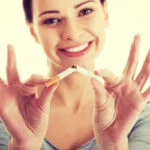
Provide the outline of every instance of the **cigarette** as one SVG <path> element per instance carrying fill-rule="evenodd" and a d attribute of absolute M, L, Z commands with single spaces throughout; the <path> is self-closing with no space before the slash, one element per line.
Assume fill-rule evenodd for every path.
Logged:
<path fill-rule="evenodd" d="M 60 73 L 48 80 L 48 82 L 44 85 L 47 87 L 48 87 L 62 79 L 66 77 L 72 73 L 76 71 L 76 68 L 73 64 L 73 66 Z"/>
<path fill-rule="evenodd" d="M 84 68 L 82 68 L 78 66 L 76 66 L 77 72 L 78 72 L 85 75 L 90 77 L 93 78 L 94 78 L 104 84 L 104 82 L 103 78 L 97 75 L 96 75 L 92 72 Z"/>

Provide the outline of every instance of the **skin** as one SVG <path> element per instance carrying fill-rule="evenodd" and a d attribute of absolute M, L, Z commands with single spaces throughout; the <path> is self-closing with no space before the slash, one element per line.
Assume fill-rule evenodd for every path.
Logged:
<path fill-rule="evenodd" d="M 79 1 L 71 1 L 67 0 L 65 5 L 58 5 L 63 2 L 60 0 L 54 1 L 50 1 L 46 0 L 41 2 L 40 0 L 39 1 L 33 0 L 33 24 L 28 24 L 31 33 L 36 41 L 41 44 L 47 56 L 48 60 L 50 64 L 51 76 L 53 76 L 59 73 L 70 66 L 70 64 L 76 64 L 94 72 L 95 60 L 101 51 L 104 45 L 105 35 L 105 30 L 107 27 L 107 17 L 108 13 L 106 8 L 107 4 L 106 3 L 104 7 L 101 5 L 99 0 L 87 3 L 75 9 L 73 8 L 78 4 L 85 1 L 77 0 Z M 73 74 L 68 77 L 59 84 L 58 92 L 60 96 L 55 98 L 59 100 L 59 103 L 63 103 L 64 106 L 71 107 L 75 109 L 78 104 L 82 107 L 87 103 L 87 98 L 89 102 L 89 98 L 87 96 L 81 97 L 73 91 L 77 89 L 81 89 L 83 95 L 92 90 L 91 84 L 89 79 L 79 74 Z M 62 55 L 57 49 L 71 46 L 75 44 L 86 43 L 93 40 L 94 42 L 93 46 L 90 52 L 85 55 L 81 57 L 77 57 L 73 58 Z M 54 24 L 41 24 L 47 19 L 52 18 L 53 17 L 62 21 Z M 48 14 L 38 17 L 38 15 L 47 10 L 58 10 L 61 12 L 58 14 Z M 83 9 L 91 7 L 90 8 L 95 10 L 87 15 L 83 14 Z M 86 87 L 88 87 L 88 91 L 82 88 L 83 83 L 87 83 Z M 66 89 L 67 94 L 62 92 L 62 89 Z M 90 99 L 93 99 L 93 92 L 90 97 Z M 68 97 L 65 96 L 68 95 Z M 69 100 L 72 99 L 72 101 Z"/>
<path fill-rule="evenodd" d="M 109 70 L 99 70 L 94 73 L 100 76 L 105 80 L 105 85 L 102 84 L 94 79 L 90 79 L 78 73 L 74 73 L 63 80 L 58 83 L 60 84 L 55 84 L 48 88 L 44 87 L 40 96 L 36 97 L 36 91 L 37 85 L 42 85 L 48 80 L 37 75 L 31 77 L 26 83 L 22 83 L 21 81 L 16 67 L 14 50 L 12 46 L 8 46 L 8 50 L 7 69 L 6 68 L 8 84 L 7 84 L 0 78 L 0 116 L 6 127 L 12 137 L 9 144 L 11 150 L 16 149 L 40 149 L 47 130 L 50 110 L 55 107 L 61 113 L 66 113 L 73 117 L 86 109 L 90 108 L 92 113 L 91 122 L 93 126 L 94 135 L 96 139 L 99 150 L 127 150 L 128 148 L 127 135 L 131 130 L 140 112 L 150 97 L 150 86 L 143 92 L 142 90 L 150 75 L 150 50 L 148 52 L 141 70 L 137 76 L 134 76 L 138 63 L 140 36 L 136 35 L 132 43 L 127 63 L 121 76 L 117 77 Z M 64 6 L 61 0 L 33 0 L 33 24 L 27 23 L 31 32 L 37 43 L 41 44 L 47 56 L 50 66 L 52 76 L 62 71 L 72 64 L 76 64 L 86 68 L 94 72 L 95 59 L 101 51 L 104 45 L 105 31 L 107 24 L 107 9 L 106 5 L 102 6 L 98 0 L 86 4 L 76 9 L 72 8 L 76 5 L 84 1 L 82 0 L 73 1 L 67 0 Z M 74 58 L 68 58 L 57 51 L 57 49 L 81 42 L 86 42 L 94 39 L 93 47 L 89 53 L 80 57 Z M 44 19 L 52 17 L 50 16 L 63 18 L 63 22 L 58 25 L 41 25 L 41 23 Z M 87 7 L 92 7 L 95 11 L 87 16 L 77 16 L 82 8 L 86 8 Z M 44 15 L 38 18 L 38 15 L 45 10 L 50 10 L 55 9 L 60 10 L 60 14 L 50 15 L 51 14 Z M 40 144 L 34 145 L 32 144 L 36 142 Z M 16 124 L 18 121 L 21 128 Z M 16 123 L 12 121 L 16 119 Z"/>
<path fill-rule="evenodd" d="M 10 145 L 9 149 L 38 149 L 41 145 L 42 140 L 40 141 L 41 138 L 46 131 L 48 119 L 47 115 L 49 114 L 49 106 L 50 100 L 54 91 L 56 87 L 56 84 L 44 89 L 40 97 L 38 99 L 35 95 L 36 93 L 36 89 L 35 84 L 43 84 L 47 80 L 38 76 L 31 77 L 28 82 L 24 83 L 21 82 L 19 76 L 16 66 L 15 57 L 15 55 L 13 47 L 9 45 L 8 48 L 7 69 L 6 67 L 7 77 L 7 85 L 1 78 L 0 81 L 0 107 L 0 116 L 12 138 L 11 137 Z M 38 145 L 32 145 L 32 142 L 36 142 L 40 144 Z M 30 135 L 31 141 L 27 139 Z M 39 120 L 38 122 L 36 118 L 40 119 Z M 41 128 L 44 127 L 43 129 Z M 38 133 L 41 132 L 40 134 Z"/>
<path fill-rule="evenodd" d="M 137 76 L 133 75 L 135 74 L 138 63 L 139 50 L 139 46 L 140 36 L 136 35 L 132 44 L 127 63 L 121 76 L 117 78 L 110 70 L 97 71 L 96 74 L 103 77 L 105 81 L 105 88 L 99 83 L 92 79 L 92 82 L 94 86 L 96 96 L 94 117 L 95 135 L 97 135 L 97 139 L 103 139 L 104 143 L 106 142 L 108 147 L 104 144 L 99 145 L 99 149 L 103 147 L 107 149 L 128 149 L 127 142 L 127 137 L 133 126 L 138 116 L 149 99 L 150 97 L 150 86 L 144 91 L 142 91 L 145 84 L 150 75 L 150 49 L 148 52 L 146 57 L 142 68 L 140 72 Z M 109 142 L 107 143 L 107 141 L 111 141 Z"/>
<path fill-rule="evenodd" d="M 39 0 L 33 0 L 33 24 L 29 24 L 30 30 L 36 41 L 40 43 L 45 51 L 46 54 L 51 64 L 53 73 L 57 73 L 61 70 L 65 68 L 70 67 L 70 64 L 77 64 L 89 69 L 93 69 L 95 63 L 95 59 L 98 55 L 102 48 L 104 44 L 105 31 L 107 19 L 106 21 L 106 13 L 107 13 L 101 5 L 99 0 L 89 2 L 75 9 L 74 10 L 74 6 L 84 1 L 79 0 L 75 1 L 71 1 L 67 0 L 65 5 L 58 5 L 63 2 L 60 0 L 55 1 L 51 1 L 45 0 L 43 3 Z M 93 40 L 95 41 L 92 51 L 86 55 L 79 58 L 70 58 L 65 56 L 58 52 L 58 48 L 64 48 L 75 44 L 86 43 Z M 38 17 L 40 13 L 41 13 L 47 10 L 59 10 L 61 13 L 48 14 Z M 41 24 L 47 19 L 52 18 L 52 17 L 56 18 L 57 23 L 53 24 Z M 89 15 L 87 15 L 81 10 L 89 7 L 95 10 L 89 13 Z M 102 28 L 98 28 L 99 25 Z M 63 60 L 68 59 L 65 61 Z M 89 61 L 90 58 L 90 63 Z"/>

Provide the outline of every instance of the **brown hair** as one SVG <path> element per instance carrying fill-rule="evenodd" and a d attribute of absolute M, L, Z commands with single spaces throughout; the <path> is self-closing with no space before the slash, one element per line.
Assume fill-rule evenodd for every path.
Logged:
<path fill-rule="evenodd" d="M 32 0 L 23 0 L 23 9 L 25 14 L 25 18 L 27 22 L 32 23 L 32 18 L 33 20 L 32 15 Z M 102 4 L 106 1 L 104 0 L 100 0 Z"/>

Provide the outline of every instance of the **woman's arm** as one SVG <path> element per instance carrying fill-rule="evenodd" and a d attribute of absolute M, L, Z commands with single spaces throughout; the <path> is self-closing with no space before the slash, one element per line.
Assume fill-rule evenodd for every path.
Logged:
<path fill-rule="evenodd" d="M 6 130 L 5 126 L 4 125 L 0 119 L 0 150 L 9 150 L 7 149 L 12 150 L 28 150 L 32 149 L 31 150 L 35 149 L 38 150 L 38 148 L 39 148 L 39 150 L 41 149 L 39 147 L 37 147 L 36 148 L 37 144 L 33 143 L 29 145 L 27 144 L 24 145 L 24 148 L 23 146 L 18 144 L 16 146 L 15 143 L 11 143 L 12 139 L 11 141 L 11 137 Z"/>
<path fill-rule="evenodd" d="M 114 150 L 133 150 L 149 150 L 150 148 L 150 102 L 148 102 L 143 110 L 139 116 L 139 117 L 136 123 L 132 129 L 128 136 L 128 138 L 124 139 L 121 140 L 121 141 L 114 143 L 109 143 L 109 142 L 107 139 L 106 141 L 97 143 L 99 149 Z M 99 141 L 103 141 L 101 140 L 105 138 L 101 136 L 100 137 L 97 133 L 96 137 L 97 135 L 96 139 L 99 139 Z"/>
<path fill-rule="evenodd" d="M 98 134 L 95 134 L 96 139 L 97 143 L 98 150 L 128 150 L 128 140 L 126 136 L 124 139 L 120 139 L 119 141 L 113 142 L 107 139 L 107 136 L 106 138 Z"/>

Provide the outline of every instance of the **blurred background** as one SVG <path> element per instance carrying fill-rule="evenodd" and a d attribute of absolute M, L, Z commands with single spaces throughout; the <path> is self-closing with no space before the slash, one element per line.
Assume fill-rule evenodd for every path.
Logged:
<path fill-rule="evenodd" d="M 98 58 L 96 68 L 108 68 L 112 70 L 115 74 L 120 75 L 126 63 L 130 48 L 134 35 L 138 33 L 142 35 L 142 38 L 140 46 L 140 58 L 138 67 L 137 72 L 138 73 L 141 67 L 147 52 L 150 47 L 150 0 L 108 0 L 109 16 L 109 26 L 107 30 L 107 35 L 105 47 L 101 54 Z M 45 75 L 47 72 L 46 58 L 41 47 L 34 42 L 25 23 L 23 11 L 22 6 L 22 0 L 0 0 L 0 77 L 6 80 L 5 68 L 6 64 L 7 44 L 10 43 L 14 45 L 16 53 L 17 59 L 17 64 L 20 75 L 22 80 L 26 80 L 30 75 L 35 73 Z M 150 79 L 146 84 L 150 85 Z"/>

